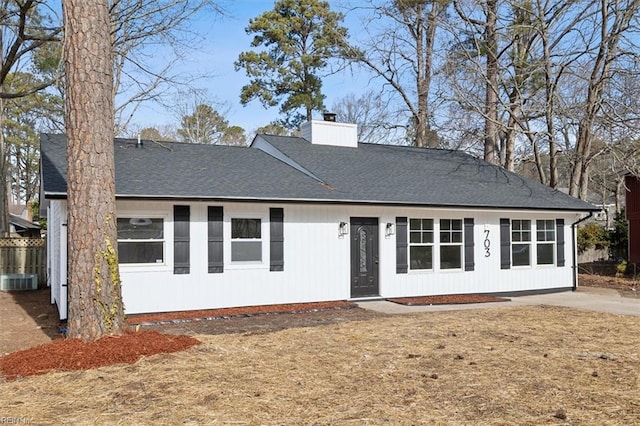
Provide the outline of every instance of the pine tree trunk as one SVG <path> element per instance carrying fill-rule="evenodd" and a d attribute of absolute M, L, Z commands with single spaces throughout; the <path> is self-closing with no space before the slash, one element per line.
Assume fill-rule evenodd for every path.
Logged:
<path fill-rule="evenodd" d="M 0 238 L 4 238 L 9 236 L 10 226 L 9 217 L 8 196 L 9 180 L 8 175 L 7 158 L 8 158 L 3 128 L 4 126 L 4 107 L 2 98 L 0 100 L 0 180 Z"/>
<path fill-rule="evenodd" d="M 66 108 L 68 204 L 68 246 L 69 336 L 81 338 L 86 341 L 94 340 L 106 334 L 121 334 L 124 316 L 118 267 L 115 204 L 114 159 L 113 143 L 114 131 L 114 112 L 112 92 L 113 78 L 110 25 L 107 0 L 64 0 L 65 34 L 64 52 L 66 72 Z"/>

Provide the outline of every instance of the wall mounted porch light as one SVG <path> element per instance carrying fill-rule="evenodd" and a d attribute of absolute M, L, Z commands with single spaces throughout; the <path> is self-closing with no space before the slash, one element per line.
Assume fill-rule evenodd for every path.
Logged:
<path fill-rule="evenodd" d="M 388 222 L 390 223 L 386 223 L 385 232 L 385 236 L 387 237 L 391 236 L 395 234 L 395 223 Z"/>
<path fill-rule="evenodd" d="M 339 223 L 339 236 L 343 237 L 343 236 L 348 234 L 349 232 L 348 223 L 343 221 Z"/>

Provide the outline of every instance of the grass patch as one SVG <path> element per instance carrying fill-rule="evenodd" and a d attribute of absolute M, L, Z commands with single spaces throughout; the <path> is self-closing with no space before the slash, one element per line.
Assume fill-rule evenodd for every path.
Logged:
<path fill-rule="evenodd" d="M 146 357 L 132 365 L 113 366 L 78 372 L 56 372 L 0 384 L 0 412 L 4 417 L 29 418 L 33 423 L 108 424 L 146 424 L 154 422 L 206 424 L 232 422 L 251 424 L 277 423 L 354 424 L 476 423 L 511 424 L 569 423 L 574 424 L 636 424 L 640 418 L 640 322 L 637 317 L 587 312 L 567 308 L 539 307 L 499 308 L 415 314 L 307 328 L 296 328 L 266 334 L 196 335 L 202 343 L 183 352 Z"/>

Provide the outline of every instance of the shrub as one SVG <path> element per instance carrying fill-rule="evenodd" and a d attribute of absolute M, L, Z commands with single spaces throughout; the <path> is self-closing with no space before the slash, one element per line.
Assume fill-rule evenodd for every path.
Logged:
<path fill-rule="evenodd" d="M 578 229 L 577 236 L 578 251 L 581 253 L 591 248 L 601 249 L 609 246 L 609 234 L 604 227 L 594 222 L 589 222 Z"/>
<path fill-rule="evenodd" d="M 625 275 L 627 268 L 628 264 L 626 260 L 622 260 L 621 262 L 616 265 L 616 277 L 622 277 Z"/>

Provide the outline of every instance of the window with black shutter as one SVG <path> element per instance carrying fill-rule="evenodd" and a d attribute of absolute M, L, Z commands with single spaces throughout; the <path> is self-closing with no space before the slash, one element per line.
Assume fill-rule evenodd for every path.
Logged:
<path fill-rule="evenodd" d="M 465 271 L 474 271 L 475 264 L 474 261 L 474 218 L 464 218 L 464 255 Z"/>
<path fill-rule="evenodd" d="M 396 273 L 401 274 L 408 272 L 407 241 L 407 217 L 396 217 Z"/>
<path fill-rule="evenodd" d="M 283 271 L 284 267 L 284 253 L 283 249 L 284 244 L 283 225 L 283 208 L 270 208 L 270 271 Z"/>
<path fill-rule="evenodd" d="M 556 232 L 557 244 L 556 248 L 557 252 L 557 256 L 556 263 L 558 267 L 565 267 L 565 250 L 564 246 L 565 242 L 564 235 L 564 219 L 556 219 Z"/>
<path fill-rule="evenodd" d="M 224 271 L 223 248 L 223 207 L 219 206 L 208 206 L 208 273 L 221 273 Z"/>
<path fill-rule="evenodd" d="M 500 218 L 500 249 L 501 269 L 510 269 L 511 263 L 511 238 L 510 240 L 511 226 L 510 219 Z"/>
<path fill-rule="evenodd" d="M 174 274 L 190 274 L 190 269 L 190 206 L 174 205 Z"/>

